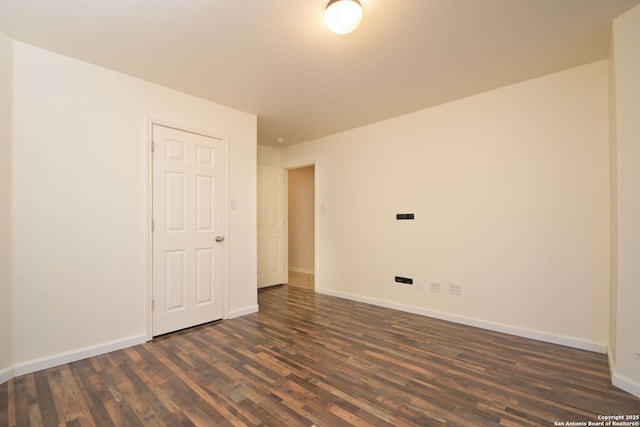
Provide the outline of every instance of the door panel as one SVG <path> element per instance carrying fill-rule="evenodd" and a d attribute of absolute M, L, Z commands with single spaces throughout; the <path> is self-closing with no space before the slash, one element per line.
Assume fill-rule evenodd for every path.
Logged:
<path fill-rule="evenodd" d="M 223 314 L 223 242 L 216 242 L 216 236 L 224 236 L 223 205 L 224 196 L 223 179 L 223 160 L 224 140 L 205 136 L 154 124 L 152 129 L 154 146 L 153 161 L 153 219 L 154 223 L 152 264 L 153 336 L 220 319 Z"/>
<path fill-rule="evenodd" d="M 287 254 L 286 211 L 286 170 L 279 168 L 258 165 L 258 213 L 258 287 L 262 287 L 285 283 L 287 282 L 287 271 L 288 263 L 286 258 Z"/>

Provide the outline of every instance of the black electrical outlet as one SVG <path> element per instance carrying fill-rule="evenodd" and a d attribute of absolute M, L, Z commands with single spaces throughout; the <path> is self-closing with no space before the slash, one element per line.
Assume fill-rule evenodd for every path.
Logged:
<path fill-rule="evenodd" d="M 395 276 L 395 282 L 412 285 L 413 283 L 413 279 L 399 276 Z"/>
<path fill-rule="evenodd" d="M 400 213 L 396 215 L 396 219 L 399 220 L 414 220 L 415 218 L 413 213 Z"/>

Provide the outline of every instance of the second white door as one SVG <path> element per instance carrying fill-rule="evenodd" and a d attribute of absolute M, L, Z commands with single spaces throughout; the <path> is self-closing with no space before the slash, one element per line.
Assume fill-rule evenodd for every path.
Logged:
<path fill-rule="evenodd" d="M 258 227 L 257 231 L 258 237 L 258 287 L 264 287 L 279 284 L 287 283 L 288 279 L 287 244 L 286 203 L 286 179 L 287 173 L 285 169 L 259 165 L 257 173 L 258 177 L 257 188 L 258 197 L 257 206 Z"/>
<path fill-rule="evenodd" d="M 152 332 L 154 336 L 221 319 L 223 315 L 224 246 L 224 184 L 224 140 L 153 124 L 152 128 L 153 152 L 153 197 L 152 294 L 153 323 Z"/>

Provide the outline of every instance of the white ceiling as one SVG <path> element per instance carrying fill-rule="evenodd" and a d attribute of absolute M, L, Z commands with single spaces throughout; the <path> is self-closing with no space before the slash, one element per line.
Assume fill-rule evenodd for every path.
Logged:
<path fill-rule="evenodd" d="M 0 31 L 14 39 L 186 92 L 258 116 L 258 143 L 275 146 L 279 137 L 288 145 L 309 140 L 607 57 L 611 20 L 637 4 L 640 0 L 361 0 L 365 16 L 359 29 L 344 37 L 330 33 L 322 24 L 322 13 L 328 0 L 0 0 Z"/>

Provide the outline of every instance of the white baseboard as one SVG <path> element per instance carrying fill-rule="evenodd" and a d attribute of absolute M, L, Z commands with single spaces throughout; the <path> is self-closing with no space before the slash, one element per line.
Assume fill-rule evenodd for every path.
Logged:
<path fill-rule="evenodd" d="M 612 375 L 612 383 L 614 386 L 619 388 L 639 398 L 640 398 L 640 383 L 634 380 L 627 377 L 614 372 Z"/>
<path fill-rule="evenodd" d="M 15 376 L 14 372 L 14 368 L 11 366 L 12 367 L 3 368 L 0 372 L 0 384 L 2 384 L 6 382 Z"/>
<path fill-rule="evenodd" d="M 607 355 L 608 359 L 610 376 L 613 378 L 615 371 L 616 373 L 614 356 L 610 350 L 610 345 L 607 345 Z"/>
<path fill-rule="evenodd" d="M 607 349 L 606 344 L 594 342 L 577 338 L 535 330 L 459 315 L 432 310 L 363 296 L 327 289 L 321 288 L 315 290 L 319 293 L 346 299 L 411 313 L 453 322 L 466 325 L 504 333 L 541 341 L 605 354 Z"/>
<path fill-rule="evenodd" d="M 299 267 L 289 266 L 288 269 L 290 271 L 296 272 L 298 273 L 314 275 L 315 274 L 313 269 L 308 269 Z"/>
<path fill-rule="evenodd" d="M 144 334 L 100 344 L 66 352 L 60 353 L 15 364 L 15 365 L 0 370 L 0 385 L 14 377 L 27 374 L 41 370 L 84 359 L 144 343 L 149 340 Z M 258 304 L 229 312 L 229 319 L 230 319 L 254 313 L 259 311 Z"/>
<path fill-rule="evenodd" d="M 94 356 L 141 344 L 147 341 L 146 336 L 142 334 L 136 336 L 108 342 L 75 350 L 35 359 L 14 365 L 13 370 L 13 375 L 16 376 L 27 374 L 60 365 L 73 362 Z"/>
<path fill-rule="evenodd" d="M 616 368 L 615 361 L 612 352 L 608 350 L 608 357 L 610 372 L 612 380 L 612 385 L 639 398 L 640 398 L 640 383 L 623 375 L 617 373 Z"/>
<path fill-rule="evenodd" d="M 233 310 L 229 312 L 228 319 L 231 319 L 239 317 L 246 315 L 255 313 L 259 311 L 259 307 L 257 304 L 239 309 Z"/>

